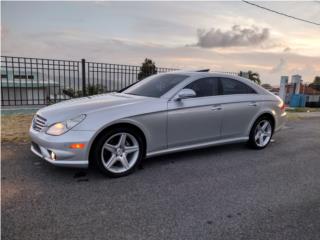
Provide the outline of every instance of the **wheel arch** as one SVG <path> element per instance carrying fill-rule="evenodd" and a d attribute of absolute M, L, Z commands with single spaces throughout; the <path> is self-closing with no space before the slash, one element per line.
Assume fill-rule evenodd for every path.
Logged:
<path fill-rule="evenodd" d="M 112 129 L 118 127 L 128 127 L 135 130 L 136 131 L 141 135 L 145 149 L 144 155 L 146 154 L 147 144 L 147 136 L 145 132 L 138 124 L 131 121 L 122 120 L 124 121 L 109 123 L 111 124 L 106 125 L 103 127 L 98 131 L 96 133 L 92 138 L 92 139 L 89 145 L 87 156 L 88 156 L 89 163 L 89 165 L 92 160 L 92 156 L 94 148 L 96 142 L 103 134 Z"/>
<path fill-rule="evenodd" d="M 259 113 L 250 124 L 250 126 L 247 132 L 248 134 L 249 135 L 252 128 L 255 123 L 258 119 L 262 117 L 266 117 L 270 119 L 271 120 L 272 128 L 273 132 L 275 130 L 276 120 L 274 114 L 270 111 L 264 111 L 266 112 Z"/>

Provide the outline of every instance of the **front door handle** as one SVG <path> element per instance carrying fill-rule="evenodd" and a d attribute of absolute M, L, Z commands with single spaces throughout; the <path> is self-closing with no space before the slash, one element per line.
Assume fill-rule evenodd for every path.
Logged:
<path fill-rule="evenodd" d="M 257 103 L 256 102 L 252 102 L 247 105 L 249 106 L 257 106 Z"/>

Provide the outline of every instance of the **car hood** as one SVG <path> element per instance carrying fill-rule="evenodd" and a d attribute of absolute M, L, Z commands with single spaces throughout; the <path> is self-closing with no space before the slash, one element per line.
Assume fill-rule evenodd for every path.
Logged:
<path fill-rule="evenodd" d="M 47 123 L 49 124 L 70 119 L 71 118 L 76 117 L 81 114 L 88 114 L 92 112 L 109 109 L 121 106 L 134 104 L 145 100 L 146 97 L 124 94 L 120 93 L 110 93 L 108 94 L 104 94 L 74 99 L 69 100 L 48 106 L 39 110 L 37 114 L 47 119 Z"/>

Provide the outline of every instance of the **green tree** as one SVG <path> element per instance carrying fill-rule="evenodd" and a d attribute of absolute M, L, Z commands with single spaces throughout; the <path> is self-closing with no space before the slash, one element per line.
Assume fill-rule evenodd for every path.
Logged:
<path fill-rule="evenodd" d="M 310 87 L 319 91 L 320 91 L 320 76 L 315 76 L 313 83 L 312 83 L 308 86 Z"/>
<path fill-rule="evenodd" d="M 149 76 L 157 73 L 157 69 L 154 62 L 150 59 L 146 58 L 144 62 L 143 62 L 141 67 L 140 68 L 140 72 L 138 74 L 138 80 L 141 80 Z"/>
<path fill-rule="evenodd" d="M 320 84 L 320 76 L 315 76 L 313 83 L 316 84 Z"/>
<path fill-rule="evenodd" d="M 257 84 L 259 84 L 260 86 L 261 82 L 259 73 L 251 71 L 252 70 L 250 70 L 246 72 L 240 71 L 239 76 L 245 77 L 249 79 Z"/>

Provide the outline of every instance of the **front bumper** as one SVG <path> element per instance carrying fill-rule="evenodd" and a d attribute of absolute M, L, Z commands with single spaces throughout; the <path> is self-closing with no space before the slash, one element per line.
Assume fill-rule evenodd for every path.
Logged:
<path fill-rule="evenodd" d="M 42 158 L 48 162 L 56 166 L 68 167 L 83 168 L 88 167 L 88 163 L 89 147 L 90 141 L 94 135 L 94 131 L 73 131 L 71 130 L 64 134 L 60 136 L 52 136 L 45 133 L 36 131 L 30 127 L 29 133 L 32 142 L 31 145 L 31 151 L 38 156 Z M 72 149 L 68 147 L 74 143 L 82 143 L 86 146 L 82 149 Z M 52 152 L 55 154 L 55 158 L 50 157 Z"/>

